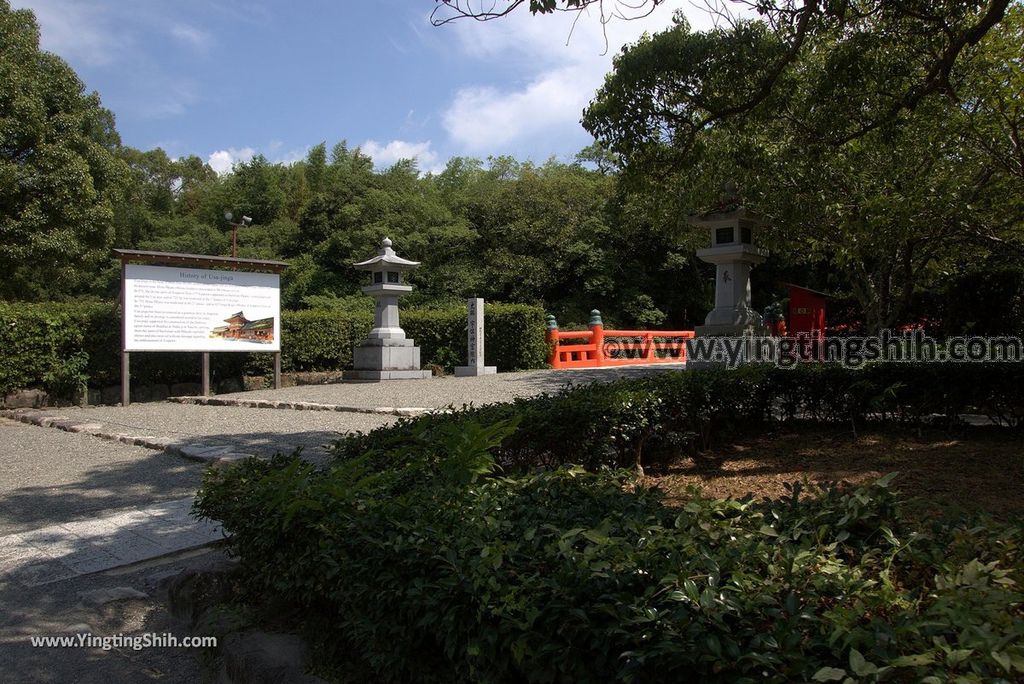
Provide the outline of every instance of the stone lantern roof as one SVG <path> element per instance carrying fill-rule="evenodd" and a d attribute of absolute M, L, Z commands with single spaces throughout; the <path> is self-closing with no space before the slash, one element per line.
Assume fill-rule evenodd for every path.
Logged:
<path fill-rule="evenodd" d="M 385 269 L 389 270 L 400 271 L 410 270 L 419 266 L 421 262 L 411 261 L 398 256 L 392 248 L 392 241 L 388 238 L 384 238 L 381 242 L 381 246 L 378 255 L 364 261 L 358 262 L 352 265 L 358 269 L 371 271 Z"/>

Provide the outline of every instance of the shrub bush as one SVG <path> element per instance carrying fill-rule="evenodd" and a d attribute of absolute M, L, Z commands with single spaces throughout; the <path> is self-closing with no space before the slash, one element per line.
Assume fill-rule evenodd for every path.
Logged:
<path fill-rule="evenodd" d="M 722 682 L 787 681 L 1007 681 L 1024 673 L 1024 562 L 1021 530 L 1012 526 L 937 525 L 927 533 L 904 527 L 888 479 L 850 492 L 829 488 L 804 496 L 797 486 L 784 501 L 706 500 L 695 494 L 682 510 L 666 507 L 657 494 L 620 473 L 565 469 L 495 478 L 488 455 L 515 425 L 506 421 L 487 427 L 471 422 L 439 429 L 409 458 L 396 457 L 391 468 L 353 457 L 322 472 L 294 457 L 209 471 L 195 506 L 200 515 L 222 522 L 243 565 L 246 585 L 260 601 L 283 600 L 297 607 L 326 647 L 322 654 L 342 662 L 351 654 L 330 646 L 350 643 L 383 681 L 718 681 Z"/>
<path fill-rule="evenodd" d="M 465 407 L 451 412 L 425 415 L 336 442 L 333 452 L 342 459 L 370 455 L 386 464 L 409 446 L 431 440 L 431 435 L 452 425 L 492 422 L 514 418 L 519 419 L 519 430 L 493 452 L 502 468 L 517 470 L 570 463 L 588 468 L 654 465 L 709 446 L 712 440 L 746 428 L 756 428 L 767 420 L 804 419 L 852 424 L 874 421 L 913 423 L 938 420 L 952 425 L 963 413 L 983 413 L 1002 423 L 1019 427 L 1024 421 L 1024 364 L 876 364 L 856 370 L 810 363 L 793 369 L 751 366 L 732 371 L 667 371 L 653 376 L 578 387 L 571 390 L 482 407 Z"/>
<path fill-rule="evenodd" d="M 4 352 L 0 364 L 0 394 L 29 387 L 43 387 L 59 393 L 66 390 L 69 381 L 60 373 L 70 363 L 85 363 L 84 375 L 92 387 L 119 383 L 120 315 L 114 304 L 73 302 L 42 304 L 0 304 L 0 345 Z M 372 328 L 372 316 L 358 311 L 307 310 L 282 312 L 282 366 L 285 371 L 311 371 L 338 370 L 351 366 L 352 348 Z M 541 308 L 523 305 L 487 304 L 486 361 L 504 371 L 543 367 L 547 351 L 544 333 L 544 314 Z M 402 314 L 403 328 L 421 346 L 423 362 L 450 367 L 454 362 L 463 363 L 467 353 L 465 309 L 408 311 Z M 144 353 L 131 358 L 133 381 L 140 384 L 197 381 L 201 370 L 198 354 L 176 353 Z M 226 353 L 211 356 L 211 371 L 214 379 L 271 373 L 272 359 L 268 354 Z"/>

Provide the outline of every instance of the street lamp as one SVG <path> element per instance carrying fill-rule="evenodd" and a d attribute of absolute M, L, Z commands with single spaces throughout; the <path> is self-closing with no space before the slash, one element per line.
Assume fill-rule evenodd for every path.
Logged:
<path fill-rule="evenodd" d="M 252 221 L 251 217 L 243 215 L 241 218 L 241 222 L 237 223 L 233 222 L 234 217 L 232 212 L 229 210 L 224 212 L 224 217 L 232 228 L 232 246 L 231 255 L 233 258 L 237 257 L 237 228 L 251 225 Z"/>

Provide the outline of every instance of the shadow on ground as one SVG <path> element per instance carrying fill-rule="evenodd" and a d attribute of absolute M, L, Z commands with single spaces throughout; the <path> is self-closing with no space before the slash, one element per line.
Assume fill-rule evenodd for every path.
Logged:
<path fill-rule="evenodd" d="M 672 462 L 664 472 L 650 478 L 676 500 L 686 499 L 686 487 L 696 484 L 706 496 L 722 497 L 747 495 L 777 497 L 786 494 L 784 483 L 804 481 L 865 483 L 892 472 L 898 473 L 894 486 L 907 498 L 914 498 L 929 512 L 947 511 L 982 512 L 1009 519 L 1024 513 L 1024 434 L 995 426 L 921 430 L 897 426 L 860 426 L 856 439 L 848 426 L 795 423 L 779 425 L 759 434 L 746 436 L 704 451 L 695 458 L 683 457 Z"/>
<path fill-rule="evenodd" d="M 200 484 L 203 468 L 200 464 L 161 452 L 140 449 L 141 455 L 136 459 L 91 467 L 74 475 L 71 482 L 28 484 L 5 490 L 0 505 L 0 531 L 6 534 L 70 521 L 86 519 L 106 512 L 145 506 L 164 500 L 191 496 Z M 103 445 L 98 439 L 97 448 Z"/>
<path fill-rule="evenodd" d="M 72 634 L 85 630 L 99 636 L 155 634 L 172 634 L 180 639 L 188 634 L 185 625 L 168 614 L 161 585 L 165 579 L 188 567 L 205 564 L 224 556 L 219 550 L 207 550 L 163 559 L 132 568 L 76 578 L 55 584 L 28 588 L 13 584 L 0 584 L 0 605 L 5 606 L 0 618 L 0 678 L 6 682 L 109 684 L 113 682 L 160 682 L 164 684 L 183 684 L 200 680 L 200 664 L 196 650 L 179 648 L 152 648 L 139 650 L 123 647 L 106 650 L 95 648 L 41 648 L 31 646 L 29 636 Z M 148 598 L 121 601 L 101 606 L 90 606 L 80 601 L 80 592 L 127 586 L 148 594 Z"/>

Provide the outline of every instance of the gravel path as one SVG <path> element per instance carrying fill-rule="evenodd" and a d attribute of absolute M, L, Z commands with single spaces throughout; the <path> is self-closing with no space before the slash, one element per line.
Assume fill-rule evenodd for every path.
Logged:
<path fill-rule="evenodd" d="M 127 406 L 71 407 L 41 411 L 7 412 L 10 418 L 68 429 L 85 429 L 97 436 L 170 451 L 201 460 L 230 459 L 252 454 L 266 457 L 300 448 L 308 459 L 321 460 L 326 454 L 326 446 L 346 433 L 371 430 L 397 420 L 394 414 L 415 413 L 449 406 L 480 405 L 556 391 L 574 385 L 678 371 L 680 365 L 655 366 L 561 371 L 535 371 L 466 378 L 446 377 L 420 380 L 314 385 L 217 395 L 216 401 L 259 403 L 258 407 L 250 405 L 209 405 L 169 402 L 138 403 Z"/>
<path fill-rule="evenodd" d="M 541 370 L 461 378 L 450 376 L 417 380 L 395 380 L 378 383 L 345 383 L 295 386 L 278 390 L 261 390 L 218 395 L 218 397 L 248 400 L 298 401 L 340 405 L 366 409 L 381 407 L 396 407 L 436 408 L 452 405 L 456 407 L 471 403 L 476 405 L 510 401 L 516 398 L 557 391 L 569 384 L 580 384 L 611 381 L 623 377 L 638 377 L 683 369 L 683 364 L 666 364 L 657 366 L 644 366 L 596 369 L 560 370 Z"/>
<path fill-rule="evenodd" d="M 351 431 L 367 431 L 392 421 L 394 417 L 381 415 L 327 412 L 281 411 L 235 407 L 221 407 L 186 405 L 164 402 L 155 402 L 128 406 L 74 407 L 48 410 L 73 420 L 101 423 L 108 429 L 133 434 L 169 438 L 181 443 L 230 446 L 239 452 L 268 456 L 302 447 L 305 453 L 314 455 L 326 444 Z"/>
<path fill-rule="evenodd" d="M 0 421 L 0 536 L 60 523 L 90 518 L 103 513 L 192 495 L 200 483 L 203 467 L 199 464 L 153 450 L 100 440 L 90 436 L 32 426 L 8 420 Z"/>

